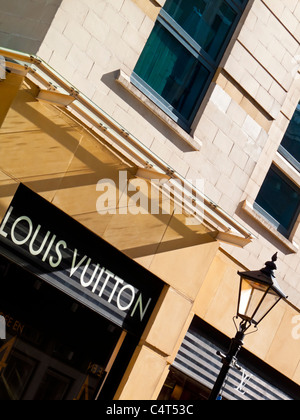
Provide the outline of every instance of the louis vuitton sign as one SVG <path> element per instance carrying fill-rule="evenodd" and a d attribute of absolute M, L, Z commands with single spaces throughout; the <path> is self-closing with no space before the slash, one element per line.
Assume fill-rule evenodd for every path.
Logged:
<path fill-rule="evenodd" d="M 12 260 L 72 297 L 120 326 L 133 332 L 138 332 L 143 329 L 152 311 L 162 289 L 162 283 L 148 272 L 106 242 L 89 231 L 81 225 L 23 185 L 20 186 L 0 226 L 0 252 Z"/>

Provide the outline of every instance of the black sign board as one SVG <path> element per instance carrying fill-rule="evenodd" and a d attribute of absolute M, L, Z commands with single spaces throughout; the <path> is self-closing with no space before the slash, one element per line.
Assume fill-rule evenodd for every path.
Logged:
<path fill-rule="evenodd" d="M 149 272 L 106 242 L 48 202 L 21 184 L 18 189 L 10 206 L 0 226 L 0 253 L 39 277 L 124 329 L 135 334 L 140 334 L 147 323 L 162 290 L 163 283 Z"/>

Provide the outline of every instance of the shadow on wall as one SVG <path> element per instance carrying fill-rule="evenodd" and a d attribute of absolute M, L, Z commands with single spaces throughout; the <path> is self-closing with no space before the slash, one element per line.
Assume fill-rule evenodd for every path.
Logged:
<path fill-rule="evenodd" d="M 36 54 L 45 37 L 59 7 L 63 0 L 0 0 L 0 47 L 11 49 L 31 54 Z"/>

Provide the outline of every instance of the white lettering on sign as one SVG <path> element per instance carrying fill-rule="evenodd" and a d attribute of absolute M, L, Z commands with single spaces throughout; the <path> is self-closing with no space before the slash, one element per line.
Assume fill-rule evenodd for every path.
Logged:
<path fill-rule="evenodd" d="M 44 263 L 48 264 L 51 269 L 59 269 L 62 263 L 69 265 L 68 273 L 70 278 L 80 282 L 81 287 L 88 289 L 100 298 L 106 299 L 108 303 L 113 304 L 122 312 L 127 312 L 131 318 L 137 313 L 141 322 L 142 322 L 149 307 L 152 299 L 145 299 L 142 293 L 109 270 L 95 263 L 86 254 L 82 257 L 77 249 L 71 250 L 65 240 L 59 240 L 56 235 L 49 231 L 45 234 L 42 234 L 42 226 L 39 224 L 35 226 L 34 222 L 27 216 L 18 217 L 15 221 L 12 216 L 14 209 L 10 207 L 0 227 L 0 235 L 7 240 L 11 240 L 15 245 L 25 248 L 34 257 L 38 257 Z M 72 259 L 64 257 L 66 249 L 72 255 Z"/>
<path fill-rule="evenodd" d="M 13 210 L 13 206 L 12 208 L 11 206 L 7 213 L 0 227 L 0 235 L 4 237 L 5 238 L 7 238 L 8 234 L 5 232 L 4 231 L 6 225 L 10 217 Z"/>
<path fill-rule="evenodd" d="M 32 220 L 25 216 L 22 217 L 18 218 L 14 223 L 11 230 L 11 236 L 12 240 L 15 244 L 19 246 L 23 245 L 28 241 L 32 234 L 33 228 Z M 27 236 L 24 237 L 26 238 L 20 239 L 22 240 L 17 239 L 15 231 L 19 224 L 26 225 L 27 231 L 28 229 Z M 25 222 L 27 223 L 22 223 Z"/>

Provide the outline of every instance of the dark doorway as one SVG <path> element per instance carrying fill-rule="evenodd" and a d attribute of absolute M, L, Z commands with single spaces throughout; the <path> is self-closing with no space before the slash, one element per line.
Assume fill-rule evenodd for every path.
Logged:
<path fill-rule="evenodd" d="M 121 349 L 120 338 L 125 335 L 121 329 L 46 283 L 38 279 L 31 274 L 0 257 L 0 315 L 5 318 L 7 335 L 5 341 L 0 341 L 0 400 L 93 400 L 97 395 L 108 375 L 107 367 L 112 365 L 112 356 L 115 352 L 116 347 Z"/>

